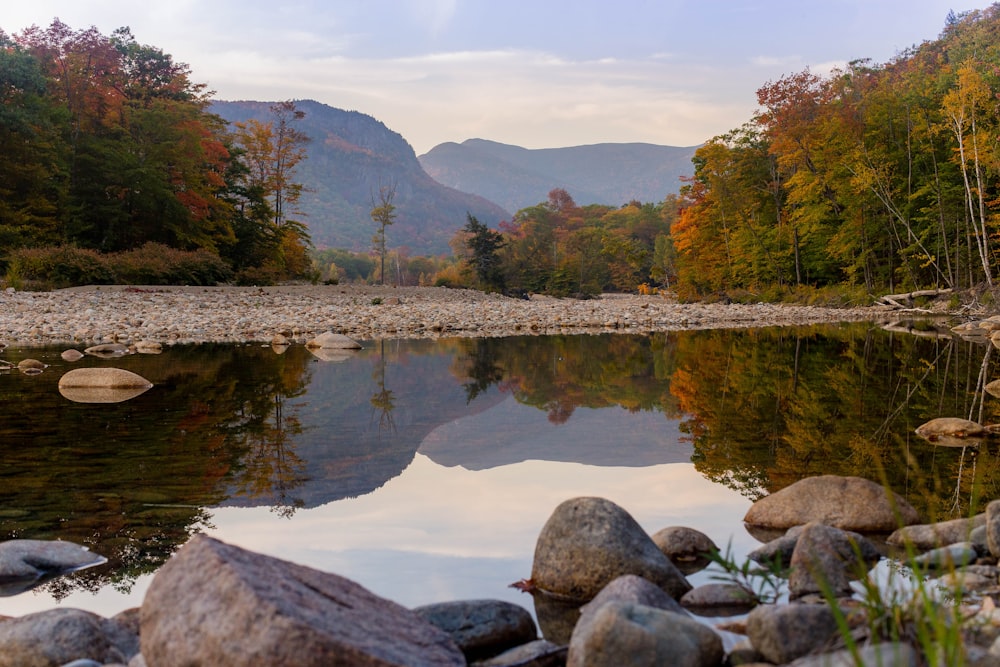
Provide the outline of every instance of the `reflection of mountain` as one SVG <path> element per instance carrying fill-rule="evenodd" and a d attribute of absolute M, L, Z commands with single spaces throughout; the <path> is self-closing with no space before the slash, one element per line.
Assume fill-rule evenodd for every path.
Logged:
<path fill-rule="evenodd" d="M 598 466 L 647 466 L 668 463 L 689 463 L 693 449 L 690 442 L 681 442 L 678 422 L 668 419 L 659 411 L 632 413 L 616 407 L 598 409 L 578 408 L 567 422 L 555 425 L 542 410 L 520 404 L 512 397 L 485 411 L 446 423 L 428 434 L 420 446 L 420 452 L 442 466 L 461 466 L 470 470 L 481 470 L 531 460 L 574 462 Z"/>
<path fill-rule="evenodd" d="M 301 463 L 296 484 L 286 492 L 288 497 L 304 507 L 314 507 L 337 500 L 370 493 L 403 471 L 410 463 L 422 440 L 441 424 L 474 414 L 502 399 L 498 392 L 488 392 L 467 405 L 465 390 L 450 372 L 452 354 L 428 341 L 393 342 L 385 345 L 386 362 L 382 381 L 393 397 L 390 420 L 386 420 L 372 400 L 378 389 L 376 374 L 381 373 L 380 352 L 373 342 L 347 360 L 335 363 L 316 361 L 310 365 L 311 379 L 306 396 L 288 401 L 283 408 L 286 414 L 294 414 L 301 429 L 290 444 Z M 237 495 L 230 492 L 222 506 L 272 505 L 274 498 L 270 493 L 257 496 Z"/>

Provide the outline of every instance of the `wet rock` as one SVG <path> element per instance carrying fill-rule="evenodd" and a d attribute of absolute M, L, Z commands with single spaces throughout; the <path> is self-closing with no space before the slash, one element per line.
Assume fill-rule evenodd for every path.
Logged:
<path fill-rule="evenodd" d="M 334 663 L 360 665 L 390 665 L 465 666 L 466 659 L 448 635 L 412 612 L 344 578 L 238 548 L 203 535 L 196 535 L 157 572 L 146 594 L 141 613 L 141 652 L 148 664 L 163 667 L 197 664 L 225 667 L 233 664 L 320 666 Z"/>
<path fill-rule="evenodd" d="M 432 604 L 414 608 L 414 612 L 428 622 L 449 634 L 453 640 L 469 661 L 479 660 L 491 657 L 511 648 L 538 639 L 538 633 L 530 613 L 520 606 L 502 600 L 468 600 Z"/>
<path fill-rule="evenodd" d="M 683 607 L 700 616 L 734 616 L 746 613 L 758 603 L 755 593 L 741 585 L 733 583 L 719 583 L 702 584 L 682 596 L 680 602 Z"/>
<path fill-rule="evenodd" d="M 6 620 L 0 624 L 0 667 L 17 667 L 49 665 L 58 666 L 75 660 L 90 659 L 102 664 L 109 663 L 127 663 L 135 654 L 136 638 L 112 619 L 106 619 L 87 611 L 69 608 L 58 608 Z"/>
<path fill-rule="evenodd" d="M 850 650 L 846 649 L 802 658 L 791 663 L 795 667 L 856 667 L 856 665 L 869 665 L 883 667 L 917 667 L 920 663 L 917 653 L 910 644 L 902 643 L 885 642 L 876 644 L 860 646 L 857 650 L 857 658 Z"/>
<path fill-rule="evenodd" d="M 632 665 L 668 665 L 680 667 L 717 667 L 725 656 L 721 638 L 707 626 L 688 617 L 668 611 L 631 603 L 609 602 L 592 615 L 578 623 L 571 638 L 567 658 L 567 667 L 628 667 Z"/>
<path fill-rule="evenodd" d="M 994 500 L 989 503 L 986 508 L 986 520 L 987 544 L 990 554 L 996 558 L 1000 558 L 1000 500 Z"/>
<path fill-rule="evenodd" d="M 702 532 L 695 529 L 681 526 L 674 526 L 662 529 L 651 536 L 652 540 L 669 559 L 685 574 L 696 572 L 707 566 L 710 561 L 710 554 L 719 552 L 718 548 L 712 540 Z"/>
<path fill-rule="evenodd" d="M 890 532 L 901 526 L 919 523 L 918 513 L 904 498 L 874 482 L 858 477 L 825 475 L 803 479 L 755 502 L 743 520 L 753 525 L 775 528 L 787 528 L 815 521 L 856 532 Z"/>
<path fill-rule="evenodd" d="M 683 614 L 687 614 L 685 608 L 674 598 L 662 589 L 643 577 L 629 574 L 618 577 L 605 586 L 590 602 L 580 608 L 581 616 L 593 613 L 603 605 L 613 601 L 625 603 L 633 603 Z"/>
<path fill-rule="evenodd" d="M 84 352 L 89 355 L 104 358 L 110 358 L 123 356 L 129 354 L 131 351 L 127 345 L 120 343 L 105 343 L 85 348 Z"/>
<path fill-rule="evenodd" d="M 561 645 L 567 645 L 571 635 L 580 617 L 581 609 L 579 601 L 572 601 L 546 594 L 540 591 L 536 591 L 532 593 L 535 614 L 542 637 Z"/>
<path fill-rule="evenodd" d="M 916 434 L 932 442 L 943 436 L 962 438 L 982 436 L 986 434 L 985 428 L 979 424 L 970 420 L 959 418 L 942 417 L 930 420 L 916 429 Z"/>
<path fill-rule="evenodd" d="M 952 569 L 973 563 L 978 557 L 977 549 L 969 542 L 962 542 L 933 549 L 914 558 L 913 563 L 929 569 L 940 569 L 945 568 Z"/>
<path fill-rule="evenodd" d="M 564 667 L 566 660 L 567 646 L 557 644 L 545 639 L 540 639 L 518 646 L 487 660 L 471 663 L 473 667 Z"/>
<path fill-rule="evenodd" d="M 0 595 L 6 596 L 20 593 L 56 576 L 98 565 L 107 562 L 106 558 L 90 551 L 86 547 L 67 541 L 16 539 L 0 542 Z"/>
<path fill-rule="evenodd" d="M 47 365 L 38 360 L 30 358 L 26 358 L 18 362 L 17 367 L 20 371 L 41 370 L 45 369 Z"/>
<path fill-rule="evenodd" d="M 344 335 L 330 332 L 326 332 L 305 343 L 308 349 L 328 349 L 351 350 L 361 349 L 362 347 L 358 342 Z"/>
<path fill-rule="evenodd" d="M 61 358 L 65 361 L 72 363 L 78 361 L 86 356 L 79 351 L 75 349 L 67 349 L 60 354 Z"/>
<path fill-rule="evenodd" d="M 795 526 L 787 530 L 785 535 L 771 540 L 754 550 L 748 553 L 748 558 L 763 565 L 773 564 L 788 568 L 791 563 L 791 558 L 803 528 L 802 526 Z"/>
<path fill-rule="evenodd" d="M 60 378 L 58 386 L 60 393 L 70 401 L 85 403 L 114 403 L 128 400 L 142 394 L 153 386 L 148 380 L 130 371 L 116 368 L 93 367 L 76 369 L 67 372 Z"/>
<path fill-rule="evenodd" d="M 986 514 L 982 513 L 970 518 L 963 518 L 930 524 L 917 524 L 903 527 L 896 530 L 887 538 L 886 542 L 891 545 L 898 546 L 909 545 L 918 550 L 924 550 L 970 540 L 971 535 L 973 530 L 986 524 Z"/>
<path fill-rule="evenodd" d="M 135 352 L 142 354 L 158 354 L 162 353 L 163 348 L 162 344 L 156 341 L 151 341 L 143 340 L 135 343 Z"/>
<path fill-rule="evenodd" d="M 270 344 L 273 346 L 288 346 L 290 342 L 286 336 L 280 333 L 276 333 L 271 339 Z"/>
<path fill-rule="evenodd" d="M 792 555 L 788 582 L 790 595 L 793 599 L 810 594 L 820 594 L 828 592 L 835 596 L 849 596 L 852 592 L 850 582 L 863 576 L 867 570 L 878 558 L 878 551 L 871 545 L 863 546 L 866 538 L 817 522 L 806 525 L 799 537 Z"/>
<path fill-rule="evenodd" d="M 769 662 L 777 664 L 785 664 L 824 647 L 837 633 L 837 625 L 833 610 L 826 604 L 792 604 L 780 606 L 762 605 L 755 608 L 747 616 L 747 636 L 755 649 Z"/>
<path fill-rule="evenodd" d="M 583 497 L 565 501 L 554 510 L 537 539 L 531 577 L 535 586 L 544 591 L 568 598 L 583 601 L 592 599 L 611 581 L 621 575 L 633 574 L 646 578 L 677 599 L 691 588 L 686 579 L 662 552 L 628 512 L 609 500 L 592 497 Z"/>

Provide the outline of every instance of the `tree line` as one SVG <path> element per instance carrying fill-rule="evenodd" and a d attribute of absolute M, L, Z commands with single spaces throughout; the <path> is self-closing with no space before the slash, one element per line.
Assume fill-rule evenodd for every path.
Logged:
<path fill-rule="evenodd" d="M 12 36 L 0 30 L 0 152 L 5 158 L 0 165 L 0 246 L 5 250 L 4 269 L 18 258 L 17 249 L 68 247 L 105 254 L 133 251 L 148 245 L 211 255 L 224 261 L 233 279 L 250 281 L 291 278 L 310 272 L 309 237 L 295 207 L 303 187 L 294 180 L 295 165 L 304 158 L 307 137 L 294 127 L 301 114 L 290 101 L 273 105 L 271 121 L 228 124 L 207 110 L 211 92 L 191 79 L 190 69 L 156 47 L 140 44 L 126 27 L 104 36 L 94 27 L 77 31 L 57 20 L 46 28 L 32 27 Z M 19 266 L 29 266 L 31 257 L 24 257 Z"/>
<path fill-rule="evenodd" d="M 963 288 L 994 285 L 998 269 L 997 234 L 1000 227 L 1000 96 L 1000 7 L 993 5 L 985 10 L 949 15 L 940 38 L 907 49 L 885 65 L 858 59 L 824 77 L 806 70 L 766 84 L 757 91 L 759 110 L 747 123 L 707 142 L 695 153 L 695 175 L 682 190 L 681 212 L 671 232 L 678 292 L 694 299 L 727 290 L 763 291 L 804 286 L 848 286 L 871 294 L 922 288 Z"/>

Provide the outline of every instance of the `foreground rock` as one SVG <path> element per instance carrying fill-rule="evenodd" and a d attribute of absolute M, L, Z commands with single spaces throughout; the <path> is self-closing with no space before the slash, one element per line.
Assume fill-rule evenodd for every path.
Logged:
<path fill-rule="evenodd" d="M 0 623 L 0 667 L 37 667 L 59 666 L 79 660 L 91 660 L 99 664 L 126 664 L 139 651 L 139 638 L 125 625 L 113 619 L 106 619 L 87 611 L 66 608 L 54 609 L 10 619 Z"/>
<path fill-rule="evenodd" d="M 149 667 L 166 667 L 186 665 L 275 665 L 318 666 L 336 664 L 364 665 L 465 666 L 465 657 L 447 634 L 412 612 L 341 577 L 243 550 L 200 534 L 191 539 L 155 576 L 143 603 L 141 617 L 141 651 Z"/>
<path fill-rule="evenodd" d="M 815 521 L 847 530 L 865 533 L 891 532 L 902 526 L 919 523 L 919 514 L 904 498 L 872 481 L 857 477 L 825 475 L 803 479 L 755 502 L 744 517 L 745 522 L 754 526 L 783 529 Z"/>
<path fill-rule="evenodd" d="M 428 622 L 449 634 L 452 639 L 470 662 L 493 657 L 509 649 L 537 639 L 537 629 L 529 612 L 522 607 L 500 600 L 469 600 L 439 603 L 418 607 L 412 610 Z"/>
<path fill-rule="evenodd" d="M 60 378 L 58 386 L 60 394 L 71 401 L 85 403 L 116 403 L 132 399 L 150 389 L 154 385 L 136 373 L 118 368 L 92 367 L 76 369 L 67 372 Z"/>
<path fill-rule="evenodd" d="M 621 575 L 635 574 L 651 581 L 677 599 L 692 588 L 685 577 L 663 553 L 629 513 L 614 503 L 603 498 L 583 497 L 565 501 L 556 508 L 544 526 L 537 540 L 531 578 L 534 585 L 545 592 L 573 600 L 586 601 L 592 599 L 610 582 Z"/>

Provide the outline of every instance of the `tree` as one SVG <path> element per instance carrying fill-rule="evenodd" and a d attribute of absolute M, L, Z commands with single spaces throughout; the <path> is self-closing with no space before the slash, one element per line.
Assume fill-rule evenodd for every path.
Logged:
<path fill-rule="evenodd" d="M 466 244 L 471 252 L 471 256 L 468 261 L 475 273 L 481 287 L 487 290 L 503 290 L 505 285 L 500 258 L 498 252 L 506 243 L 501 233 L 491 229 L 467 212 L 467 223 L 463 229 L 468 233 Z"/>
<path fill-rule="evenodd" d="M 377 193 L 373 192 L 371 196 L 372 205 L 371 218 L 379 228 L 373 238 L 373 248 L 380 258 L 380 270 L 379 274 L 380 284 L 385 285 L 386 227 L 392 225 L 396 218 L 396 207 L 392 203 L 396 194 L 396 183 L 387 184 L 380 184 Z"/>

